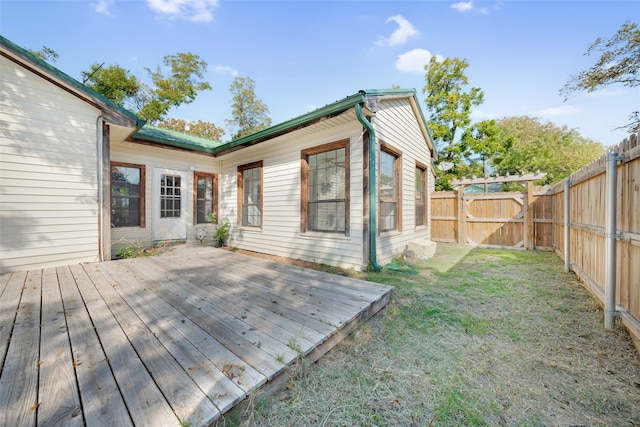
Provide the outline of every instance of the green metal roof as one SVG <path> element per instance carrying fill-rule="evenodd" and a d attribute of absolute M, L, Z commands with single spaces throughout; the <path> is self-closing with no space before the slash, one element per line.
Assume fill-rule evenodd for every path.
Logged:
<path fill-rule="evenodd" d="M 130 139 L 137 142 L 150 142 L 179 148 L 213 154 L 216 152 L 216 148 L 223 144 L 220 142 L 172 130 L 162 128 L 146 124 L 133 135 Z"/>
<path fill-rule="evenodd" d="M 368 96 L 395 96 L 402 95 L 411 96 L 414 98 L 420 117 L 419 117 L 427 132 L 430 140 L 432 141 L 431 135 L 421 109 L 419 105 L 415 89 L 374 89 L 372 90 L 361 90 L 357 93 L 315 110 L 271 127 L 229 142 L 219 146 L 214 150 L 214 154 L 221 155 L 268 140 L 314 123 L 321 119 L 338 115 L 352 108 L 357 104 L 365 103 Z"/>
<path fill-rule="evenodd" d="M 61 81 L 91 99 L 100 106 L 108 108 L 117 114 L 119 114 L 140 125 L 144 123 L 133 113 L 129 111 L 92 89 L 34 55 L 26 50 L 0 35 L 0 46 L 26 62 L 32 67 Z"/>

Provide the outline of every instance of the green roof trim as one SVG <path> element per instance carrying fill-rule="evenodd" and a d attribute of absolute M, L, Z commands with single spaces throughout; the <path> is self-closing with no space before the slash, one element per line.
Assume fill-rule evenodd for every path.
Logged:
<path fill-rule="evenodd" d="M 367 96 L 402 96 L 413 97 L 422 122 L 433 145 L 432 136 L 419 104 L 415 89 L 372 89 L 370 90 L 361 90 L 357 93 L 297 117 L 246 136 L 242 137 L 219 146 L 214 150 L 214 154 L 224 154 L 265 141 L 290 132 L 297 129 L 311 124 L 323 118 L 335 116 L 355 107 L 356 104 L 366 103 Z"/>
<path fill-rule="evenodd" d="M 190 150 L 214 154 L 216 148 L 222 145 L 221 142 L 208 139 L 176 131 L 145 124 L 145 125 L 130 137 L 134 141 L 143 141 L 180 148 Z"/>
<path fill-rule="evenodd" d="M 81 93 L 94 100 L 99 104 L 103 105 L 135 122 L 140 126 L 145 122 L 138 118 L 135 114 L 119 105 L 65 73 L 34 55 L 30 52 L 0 35 L 0 46 L 8 50 L 37 69 L 62 81 Z"/>
<path fill-rule="evenodd" d="M 224 153 L 234 151 L 241 148 L 253 145 L 271 139 L 289 132 L 298 128 L 303 127 L 319 119 L 336 115 L 341 113 L 353 107 L 358 103 L 364 102 L 364 92 L 361 91 L 356 94 L 297 117 L 254 133 L 226 143 L 217 149 L 215 153 Z"/>

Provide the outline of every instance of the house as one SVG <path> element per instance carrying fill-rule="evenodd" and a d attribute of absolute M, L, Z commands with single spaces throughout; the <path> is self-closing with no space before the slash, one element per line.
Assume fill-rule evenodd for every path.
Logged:
<path fill-rule="evenodd" d="M 225 144 L 151 126 L 81 83 L 2 37 L 0 41 L 0 180 L 0 272 L 8 272 L 43 267 L 111 259 L 126 245 L 149 245 L 163 241 L 198 242 L 197 233 L 202 228 L 213 231 L 208 214 L 231 223 L 230 245 L 243 249 L 357 269 L 381 266 L 408 249 L 424 254 L 430 247 L 430 194 L 434 185 L 432 161 L 436 153 L 414 89 L 366 90 L 280 124 Z"/>

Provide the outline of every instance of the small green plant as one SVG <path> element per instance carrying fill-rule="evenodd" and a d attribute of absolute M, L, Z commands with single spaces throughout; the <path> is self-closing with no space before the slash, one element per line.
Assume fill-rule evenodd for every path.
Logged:
<path fill-rule="evenodd" d="M 222 224 L 217 224 L 216 221 L 217 219 L 215 213 L 210 213 L 210 220 L 216 229 L 214 236 L 214 238 L 218 247 L 226 246 L 226 241 L 230 233 L 230 223 L 228 219 L 221 223 Z"/>
<path fill-rule="evenodd" d="M 278 363 L 284 364 L 285 363 L 285 359 L 283 354 L 278 354 L 275 359 Z"/>
<path fill-rule="evenodd" d="M 122 246 L 124 247 L 120 247 L 118 253 L 117 258 L 120 259 L 125 259 L 134 258 L 138 257 L 138 252 L 139 252 L 137 248 L 130 246 Z"/>
<path fill-rule="evenodd" d="M 145 246 L 142 242 L 137 241 L 123 240 L 125 239 L 119 241 L 124 244 L 118 250 L 118 255 L 115 257 L 118 259 L 126 259 L 142 257 L 149 256 L 155 256 L 159 254 L 166 245 L 166 243 L 162 242 L 152 247 Z"/>
<path fill-rule="evenodd" d="M 291 338 L 287 343 L 287 346 L 293 350 L 300 356 L 302 355 L 302 350 L 300 345 L 295 338 Z"/>

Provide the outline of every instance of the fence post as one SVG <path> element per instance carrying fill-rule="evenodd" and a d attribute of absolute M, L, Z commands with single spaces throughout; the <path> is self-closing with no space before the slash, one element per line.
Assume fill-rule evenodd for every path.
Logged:
<path fill-rule="evenodd" d="M 525 213 L 524 217 L 525 223 L 525 247 L 530 250 L 533 250 L 535 247 L 535 230 L 534 215 L 535 217 L 533 194 L 533 181 L 527 181 L 527 202 L 525 206 Z"/>
<path fill-rule="evenodd" d="M 457 204 L 458 226 L 458 234 L 457 239 L 459 244 L 466 244 L 465 231 L 465 219 L 466 215 L 463 196 L 464 196 L 464 189 L 463 185 L 459 185 L 457 191 Z"/>
<path fill-rule="evenodd" d="M 605 242 L 606 259 L 605 264 L 605 304 L 604 323 L 605 329 L 613 329 L 615 321 L 615 298 L 616 276 L 616 241 L 617 235 L 616 212 L 617 180 L 617 162 L 619 159 L 616 152 L 612 151 L 607 153 L 606 174 L 606 219 Z"/>
<path fill-rule="evenodd" d="M 564 184 L 564 258 L 565 272 L 570 272 L 570 205 L 569 207 L 570 199 L 570 181 L 568 177 Z"/>

